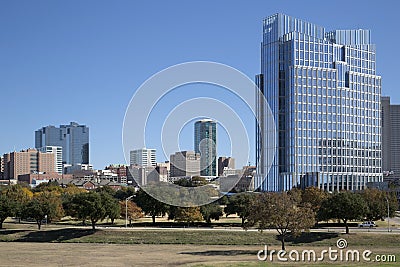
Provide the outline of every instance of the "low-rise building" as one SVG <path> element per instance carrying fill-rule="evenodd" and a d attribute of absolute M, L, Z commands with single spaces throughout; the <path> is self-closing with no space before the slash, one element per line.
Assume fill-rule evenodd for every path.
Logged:
<path fill-rule="evenodd" d="M 40 172 L 36 173 L 34 173 L 19 175 L 18 178 L 18 182 L 21 183 L 34 184 L 33 181 L 39 181 L 43 180 L 52 181 L 58 181 L 64 178 L 67 179 L 72 179 L 74 175 L 68 174 L 60 174 L 56 172 L 48 172 L 46 173 Z"/>
<path fill-rule="evenodd" d="M 196 176 L 200 176 L 200 154 L 193 151 L 179 151 L 181 152 L 177 152 L 174 154 L 170 155 L 170 176 L 172 177 L 191 176 L 189 177 Z"/>

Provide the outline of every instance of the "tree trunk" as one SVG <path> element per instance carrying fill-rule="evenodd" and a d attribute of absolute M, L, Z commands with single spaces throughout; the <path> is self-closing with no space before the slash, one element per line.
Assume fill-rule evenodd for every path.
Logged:
<path fill-rule="evenodd" d="M 38 220 L 36 221 L 38 226 L 38 230 L 41 230 L 41 221 L 43 220 Z"/>
<path fill-rule="evenodd" d="M 0 229 L 4 228 L 3 227 L 3 221 L 0 221 Z"/>
<path fill-rule="evenodd" d="M 348 228 L 347 220 L 343 220 L 345 224 L 346 230 L 346 234 L 349 234 L 349 226 Z"/>
<path fill-rule="evenodd" d="M 285 251 L 285 238 L 283 234 L 281 237 L 281 249 Z"/>
<path fill-rule="evenodd" d="M 115 218 L 111 218 L 111 223 L 113 226 Z"/>
<path fill-rule="evenodd" d="M 131 217 L 130 219 L 129 217 L 129 227 L 131 227 L 132 221 Z"/>
<path fill-rule="evenodd" d="M 154 225 L 156 221 L 155 220 L 156 216 L 154 215 L 152 215 L 152 221 Z"/>
<path fill-rule="evenodd" d="M 93 220 L 91 221 L 92 229 L 93 230 L 95 230 L 95 226 L 96 222 Z"/>
<path fill-rule="evenodd" d="M 243 227 L 244 226 L 245 218 L 243 216 L 241 219 L 241 226 Z"/>

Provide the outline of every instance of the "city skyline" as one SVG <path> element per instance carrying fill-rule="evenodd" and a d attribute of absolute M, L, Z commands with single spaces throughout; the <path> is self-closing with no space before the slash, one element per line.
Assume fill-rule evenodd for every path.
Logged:
<path fill-rule="evenodd" d="M 35 146 L 32 132 L 43 125 L 58 125 L 66 121 L 78 121 L 91 127 L 91 161 L 98 169 L 113 163 L 124 163 L 120 138 L 124 111 L 135 89 L 151 75 L 173 64 L 194 60 L 208 60 L 220 62 L 236 67 L 251 78 L 259 72 L 260 42 L 260 23 L 267 15 L 282 12 L 333 29 L 368 28 L 372 33 L 372 40 L 378 46 L 377 70 L 383 76 L 382 85 L 383 95 L 390 96 L 393 104 L 400 103 L 400 95 L 397 91 L 396 64 L 399 60 L 399 54 L 392 52 L 393 44 L 397 43 L 400 37 L 395 35 L 387 39 L 388 34 L 396 31 L 396 2 L 383 5 L 376 3 L 365 5 L 363 1 L 339 2 L 327 11 L 323 3 L 311 0 L 308 5 L 301 3 L 282 3 L 266 2 L 246 3 L 210 2 L 212 8 L 206 4 L 159 3 L 160 9 L 154 10 L 149 3 L 135 3 L 123 2 L 119 6 L 103 3 L 86 2 L 80 4 L 45 1 L 39 3 L 23 2 L 3 2 L 0 14 L 3 35 L 0 44 L 2 59 L 0 71 L 4 76 L 0 80 L 4 111 L 19 107 L 18 111 L 3 117 L 4 125 L 9 125 L 11 130 L 2 131 L 0 149 L 0 154 Z M 229 150 L 224 146 L 219 146 L 219 155 L 230 155 Z M 192 137 L 188 136 L 182 140 L 187 148 L 191 147 Z M 160 147 L 156 147 L 159 160 L 163 158 Z M 156 45 L 161 37 L 164 45 Z M 337 13 L 342 19 L 337 20 Z"/>

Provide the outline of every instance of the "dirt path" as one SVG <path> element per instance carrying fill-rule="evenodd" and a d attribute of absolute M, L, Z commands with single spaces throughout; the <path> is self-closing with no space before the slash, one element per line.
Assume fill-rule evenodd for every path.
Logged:
<path fill-rule="evenodd" d="M 0 266 L 168 266 L 191 265 L 196 263 L 238 261 L 257 261 L 256 253 L 261 247 L 253 246 L 213 246 L 181 245 L 133 245 L 99 244 L 59 243 L 36 243 L 2 242 L 0 245 Z"/>

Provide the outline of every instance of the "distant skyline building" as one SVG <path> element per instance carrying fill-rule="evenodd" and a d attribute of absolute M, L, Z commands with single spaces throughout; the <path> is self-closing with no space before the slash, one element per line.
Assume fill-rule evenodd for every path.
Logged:
<path fill-rule="evenodd" d="M 193 151 L 179 151 L 181 152 L 177 152 L 174 154 L 170 155 L 170 177 L 186 177 L 199 176 L 200 174 L 200 154 Z"/>
<path fill-rule="evenodd" d="M 384 174 L 384 178 L 386 177 L 389 179 L 400 179 L 400 105 L 394 105 L 390 103 L 390 97 L 386 96 L 382 96 L 381 100 L 382 114 L 382 169 Z"/>
<path fill-rule="evenodd" d="M 349 190 L 360 190 L 365 188 L 367 182 L 382 182 L 381 141 L 381 112 L 380 108 L 381 90 L 381 77 L 376 74 L 376 52 L 369 30 L 334 30 L 327 33 L 323 27 L 283 14 L 276 14 L 263 19 L 263 36 L 261 46 L 261 73 L 256 78 L 256 83 L 270 106 L 276 125 L 276 153 L 274 158 L 267 158 L 267 147 L 263 145 L 262 136 L 267 137 L 269 128 L 265 123 L 267 116 L 266 110 L 261 99 L 257 99 L 257 115 L 261 130 L 257 128 L 256 145 L 257 172 L 254 184 L 256 190 L 265 191 L 279 191 L 288 190 L 295 186 L 316 186 L 328 191 Z M 273 162 L 269 170 L 268 162 Z"/>
<path fill-rule="evenodd" d="M 3 180 L 4 179 L 3 175 L 4 173 L 4 169 L 3 158 L 4 157 L 0 156 L 0 180 Z"/>
<path fill-rule="evenodd" d="M 219 157 L 218 160 L 218 176 L 219 176 L 223 175 L 224 171 L 224 168 L 229 168 L 227 169 L 234 170 L 235 168 L 235 159 L 231 157 Z"/>
<path fill-rule="evenodd" d="M 53 153 L 46 153 L 38 151 L 35 149 L 28 149 L 17 152 L 13 152 L 7 153 L 3 155 L 4 179 L 9 180 L 14 179 L 18 179 L 18 176 L 27 174 L 40 173 L 55 173 L 55 157 Z"/>
<path fill-rule="evenodd" d="M 35 146 L 38 150 L 42 147 L 51 146 L 58 146 L 62 147 L 62 163 L 74 165 L 79 164 L 89 164 L 89 128 L 84 125 L 80 125 L 76 122 L 72 122 L 68 125 L 60 125 L 60 127 L 56 127 L 51 125 L 47 126 L 35 131 Z"/>
<path fill-rule="evenodd" d="M 156 149 L 140 148 L 142 149 L 137 149 L 130 151 L 130 165 L 136 165 L 144 167 L 156 166 Z"/>
<path fill-rule="evenodd" d="M 55 172 L 62 174 L 63 172 L 62 153 L 62 147 L 60 146 L 46 146 L 38 149 L 41 152 L 49 153 L 53 153 L 55 158 Z"/>
<path fill-rule="evenodd" d="M 216 122 L 210 119 L 204 119 L 195 122 L 194 129 L 194 149 L 196 153 L 200 153 L 201 157 L 200 164 L 200 174 L 203 176 L 217 176 L 217 153 L 216 148 L 217 144 L 216 129 Z"/>

